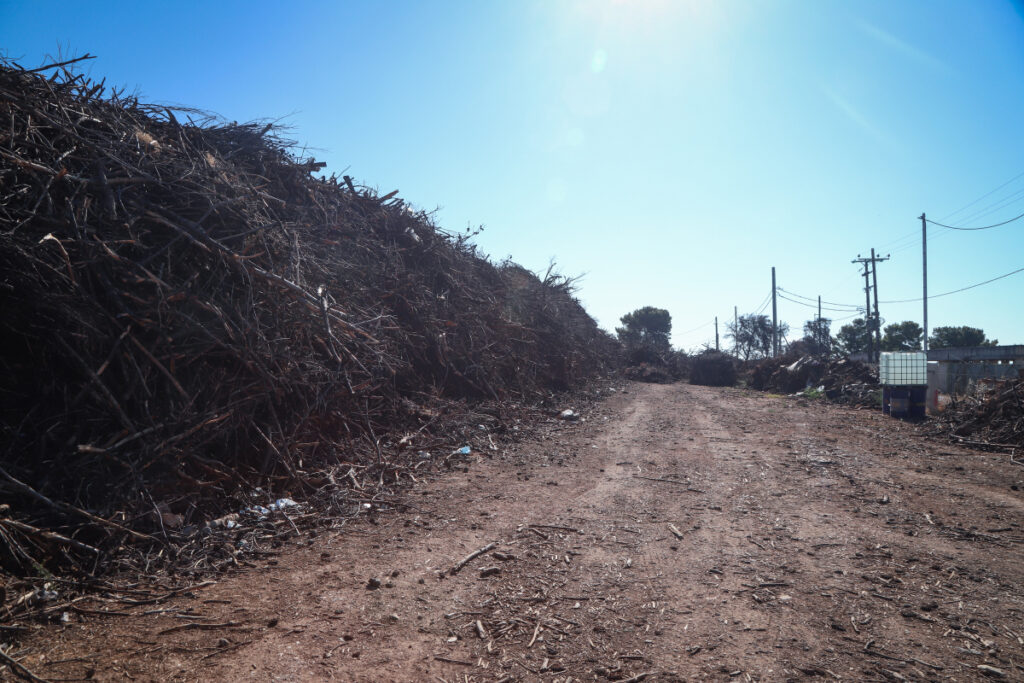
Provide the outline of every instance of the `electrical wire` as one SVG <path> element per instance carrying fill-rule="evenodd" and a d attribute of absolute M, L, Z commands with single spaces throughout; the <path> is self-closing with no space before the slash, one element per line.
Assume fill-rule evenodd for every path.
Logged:
<path fill-rule="evenodd" d="M 705 328 L 714 324 L 714 318 L 692 329 L 679 332 L 673 332 L 673 335 L 685 335 L 700 331 Z M 760 310 L 755 315 L 759 314 L 770 302 L 771 298 L 771 293 L 770 291 L 760 305 Z"/>
<path fill-rule="evenodd" d="M 954 216 L 971 207 L 1019 179 L 1024 177 L 1024 172 L 1022 172 L 996 188 L 948 215 L 944 216 L 941 220 L 945 221 L 950 219 Z"/>
<path fill-rule="evenodd" d="M 988 280 L 974 284 L 958 289 L 938 294 L 928 296 L 928 299 L 938 298 L 965 291 L 991 283 L 1024 271 L 1024 267 L 1018 269 Z M 879 303 L 889 304 L 918 302 L 923 301 L 923 297 L 919 298 L 899 300 L 880 301 Z"/>
<path fill-rule="evenodd" d="M 822 304 L 827 304 L 833 306 L 837 306 L 849 309 L 859 309 L 863 308 L 857 305 L 833 302 L 822 300 Z M 777 287 L 778 290 L 805 300 L 813 302 L 817 302 L 817 298 L 807 297 L 788 290 L 783 289 L 782 287 Z"/>
<path fill-rule="evenodd" d="M 692 333 L 714 324 L 714 319 L 712 319 L 692 329 L 680 332 L 677 334 L 683 335 Z"/>
<path fill-rule="evenodd" d="M 925 219 L 928 223 L 952 230 L 967 231 L 972 231 L 985 230 L 1002 226 L 1020 219 L 1020 218 L 1024 218 L 1024 213 L 1008 220 L 995 224 L 987 226 L 970 228 L 960 227 L 956 227 L 936 222 L 929 219 Z"/>
<path fill-rule="evenodd" d="M 770 302 L 772 295 L 770 291 L 767 296 L 759 306 L 753 315 L 759 315 L 766 309 Z"/>
<path fill-rule="evenodd" d="M 962 223 L 967 223 L 979 220 L 1004 208 L 1020 202 L 1024 197 L 1024 187 L 1016 192 L 986 206 L 964 217 L 960 218 L 957 222 Z"/>
<path fill-rule="evenodd" d="M 810 308 L 815 309 L 819 308 L 816 304 L 808 303 L 794 299 L 791 299 L 781 294 L 778 297 L 788 301 Z M 833 312 L 838 312 L 849 313 L 852 309 L 846 308 L 841 309 L 837 308 L 822 307 L 821 310 L 825 310 Z"/>

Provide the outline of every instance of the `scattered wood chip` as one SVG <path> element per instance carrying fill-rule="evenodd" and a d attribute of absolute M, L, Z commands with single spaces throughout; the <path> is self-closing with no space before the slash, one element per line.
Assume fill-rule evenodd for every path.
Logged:
<path fill-rule="evenodd" d="M 158 632 L 158 636 L 185 630 L 213 630 L 223 628 L 231 628 L 241 626 L 240 622 L 232 621 L 217 623 L 209 623 L 191 622 L 171 627 Z"/>
<path fill-rule="evenodd" d="M 986 676 L 997 678 L 1005 678 L 1009 675 L 1001 669 L 985 664 L 977 665 L 978 670 Z"/>
<path fill-rule="evenodd" d="M 476 558 L 488 552 L 496 547 L 496 543 L 490 543 L 485 546 L 471 553 L 465 558 L 453 566 L 448 572 L 451 576 L 460 571 L 463 567 Z"/>

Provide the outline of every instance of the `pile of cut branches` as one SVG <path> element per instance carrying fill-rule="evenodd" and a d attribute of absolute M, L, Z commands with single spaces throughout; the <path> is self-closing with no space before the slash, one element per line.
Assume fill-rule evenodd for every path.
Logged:
<path fill-rule="evenodd" d="M 510 262 L 493 264 L 464 236 L 445 233 L 391 192 L 383 196 L 344 177 L 314 177 L 324 164 L 296 155 L 272 124 L 229 124 L 202 112 L 151 105 L 75 74 L 66 63 L 28 71 L 9 61 L 0 65 L 0 470 L 0 567 L 23 576 L 56 569 L 94 575 L 108 569 L 112 549 L 168 543 L 175 531 L 246 503 L 253 490 L 305 500 L 346 495 L 347 486 L 359 487 L 362 498 L 408 473 L 424 444 L 444 442 L 445 415 L 466 402 L 486 400 L 498 409 L 577 385 L 610 367 L 618 348 L 573 297 L 573 280 L 549 273 L 541 278 Z"/>
<path fill-rule="evenodd" d="M 994 382 L 970 395 L 956 397 L 936 419 L 930 423 L 930 431 L 934 434 L 947 435 L 951 440 L 968 445 L 986 448 L 1019 450 L 1024 448 L 1024 379 Z"/>
<path fill-rule="evenodd" d="M 819 389 L 828 400 L 838 403 L 863 406 L 877 406 L 879 389 L 877 373 L 865 364 L 847 359 L 825 360 L 817 357 L 788 354 L 783 356 L 761 360 L 753 368 L 748 385 L 758 390 L 789 394 L 811 389 Z"/>
<path fill-rule="evenodd" d="M 709 349 L 691 358 L 690 383 L 707 386 L 734 386 L 737 380 L 736 360 L 731 355 Z"/>

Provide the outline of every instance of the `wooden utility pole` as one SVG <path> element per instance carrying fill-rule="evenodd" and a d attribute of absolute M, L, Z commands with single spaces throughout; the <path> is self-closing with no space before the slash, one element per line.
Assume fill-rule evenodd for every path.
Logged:
<path fill-rule="evenodd" d="M 877 278 L 877 265 L 874 247 L 871 251 L 872 267 L 872 276 L 874 295 L 874 311 L 873 324 L 875 335 L 875 339 L 876 357 L 881 351 L 881 343 L 880 320 L 878 305 Z"/>
<path fill-rule="evenodd" d="M 738 331 L 739 333 L 738 324 L 738 306 L 734 306 L 734 355 L 738 356 Z"/>
<path fill-rule="evenodd" d="M 772 353 L 773 357 L 778 357 L 778 328 L 777 324 L 776 275 L 775 268 L 773 265 L 772 270 L 772 326 Z"/>
<path fill-rule="evenodd" d="M 867 335 L 867 355 L 869 363 L 873 357 L 873 338 L 871 328 L 871 313 L 870 284 L 869 275 L 870 277 L 869 259 L 862 259 L 858 253 L 858 258 L 852 261 L 852 263 L 862 263 L 864 267 L 864 274 L 865 284 L 864 288 L 866 300 L 865 315 L 865 324 Z"/>
<path fill-rule="evenodd" d="M 715 336 L 716 342 L 715 347 L 716 351 L 720 351 L 719 342 L 718 318 L 715 315 Z"/>
<path fill-rule="evenodd" d="M 920 217 L 922 225 L 922 258 L 923 292 L 923 349 L 926 353 L 928 349 L 928 304 L 927 281 L 927 221 L 924 211 Z"/>
<path fill-rule="evenodd" d="M 821 326 L 822 315 L 821 314 L 821 297 L 819 294 L 818 300 L 817 327 L 815 331 L 816 339 L 816 345 L 819 352 L 823 349 L 825 345 L 824 332 Z"/>
<path fill-rule="evenodd" d="M 863 263 L 864 269 L 866 305 L 865 309 L 868 347 L 868 358 L 870 362 L 878 362 L 881 344 L 880 325 L 880 319 L 878 308 L 876 263 L 889 260 L 889 254 L 885 257 L 877 257 L 872 247 L 871 258 L 862 258 L 858 253 L 858 258 L 853 260 L 852 263 Z M 871 293 L 874 288 L 874 312 L 872 313 Z M 872 288 L 872 279 L 875 284 Z"/>

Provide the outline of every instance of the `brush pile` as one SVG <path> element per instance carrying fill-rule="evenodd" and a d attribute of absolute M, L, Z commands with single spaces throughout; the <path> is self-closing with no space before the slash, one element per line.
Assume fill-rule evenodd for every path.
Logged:
<path fill-rule="evenodd" d="M 957 397 L 931 424 L 930 432 L 938 434 L 948 434 L 951 440 L 969 445 L 1002 449 L 1024 449 L 1024 379 L 990 382 L 971 395 Z"/>
<path fill-rule="evenodd" d="M 464 236 L 446 234 L 391 192 L 382 196 L 345 178 L 313 177 L 323 164 L 296 155 L 273 125 L 226 123 L 200 112 L 144 104 L 56 65 L 30 71 L 3 61 L 0 72 L 0 489 L 0 567 L 23 576 L 45 567 L 97 574 L 117 547 L 165 542 L 171 529 L 238 507 L 254 489 L 309 500 L 345 495 L 348 486 L 358 486 L 363 497 L 405 475 L 430 441 L 445 443 L 446 414 L 468 401 L 488 400 L 493 412 L 580 384 L 610 367 L 619 349 L 572 296 L 573 281 L 551 273 L 541 278 L 510 262 L 492 264 Z"/>
<path fill-rule="evenodd" d="M 879 388 L 877 373 L 865 364 L 845 359 L 827 361 L 811 356 L 789 355 L 761 360 L 754 368 L 750 380 L 750 387 L 759 390 L 788 394 L 801 392 L 807 389 L 819 390 L 831 401 L 852 405 L 871 406 L 877 405 Z"/>
<path fill-rule="evenodd" d="M 707 350 L 691 358 L 690 376 L 689 380 L 691 384 L 710 386 L 734 386 L 737 380 L 736 361 L 731 355 L 712 350 Z"/>

